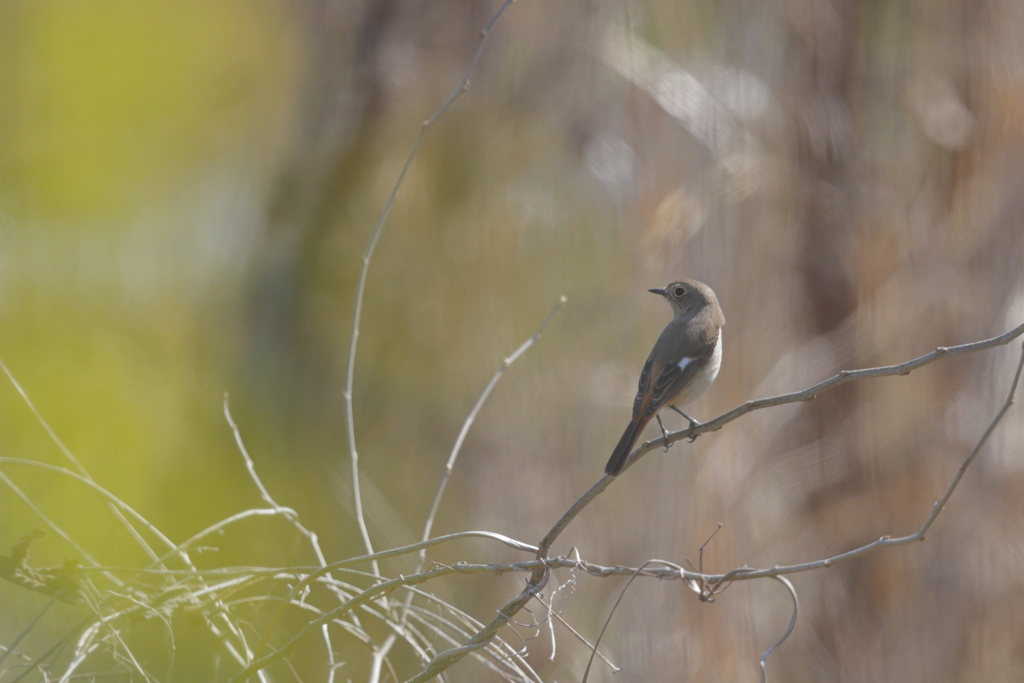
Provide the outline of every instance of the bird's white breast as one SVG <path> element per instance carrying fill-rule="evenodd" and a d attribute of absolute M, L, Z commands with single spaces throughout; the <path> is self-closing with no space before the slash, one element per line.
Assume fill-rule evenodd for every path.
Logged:
<path fill-rule="evenodd" d="M 722 356 L 722 332 L 720 329 L 718 337 L 710 359 L 706 366 L 686 384 L 671 404 L 680 408 L 696 400 L 706 392 L 716 378 L 721 366 Z M 696 359 L 689 357 L 685 357 L 678 362 L 679 369 L 683 370 Z"/>

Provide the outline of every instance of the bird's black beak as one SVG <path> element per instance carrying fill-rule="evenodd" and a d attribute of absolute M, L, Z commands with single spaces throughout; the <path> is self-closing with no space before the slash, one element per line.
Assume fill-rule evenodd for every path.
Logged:
<path fill-rule="evenodd" d="M 657 294 L 667 298 L 668 294 L 666 290 L 662 288 L 655 288 L 647 290 L 649 291 L 649 292 Z"/>

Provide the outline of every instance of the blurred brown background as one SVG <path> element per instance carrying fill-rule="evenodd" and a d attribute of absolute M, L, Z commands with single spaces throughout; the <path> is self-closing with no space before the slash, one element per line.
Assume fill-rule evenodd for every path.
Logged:
<path fill-rule="evenodd" d="M 704 420 L 753 398 L 799 389 L 844 369 L 900 362 L 935 348 L 994 336 L 1024 321 L 1024 6 L 1016 0 L 910 2 L 803 0 L 784 3 L 639 0 L 627 3 L 516 3 L 489 39 L 469 89 L 427 134 L 388 218 L 369 276 L 355 379 L 355 415 L 368 523 L 378 550 L 415 541 L 461 423 L 502 359 L 530 335 L 562 293 L 569 299 L 542 339 L 508 371 L 469 435 L 434 533 L 486 528 L 533 544 L 597 477 L 627 421 L 639 367 L 670 311 L 645 289 L 690 276 L 712 285 L 726 313 L 724 363 L 717 384 L 692 410 Z M 329 560 L 363 553 L 353 517 L 342 392 L 360 258 L 419 126 L 455 88 L 497 3 L 453 1 L 96 0 L 88 3 L 9 1 L 0 4 L 0 355 L 62 440 L 94 477 L 177 541 L 259 500 L 220 412 L 223 392 L 272 494 L 318 532 Z M 725 525 L 704 556 L 707 571 L 802 562 L 917 529 L 1004 397 L 1019 347 L 937 363 L 910 376 L 850 384 L 809 404 L 758 412 L 667 454 L 653 453 L 622 477 L 564 533 L 555 551 L 610 565 L 691 558 L 719 521 Z M 768 662 L 770 681 L 911 681 L 1014 680 L 1024 668 L 1022 412 L 1013 408 L 925 542 L 794 578 L 802 608 L 795 634 Z M 612 620 L 603 648 L 625 671 L 614 680 L 754 681 L 758 655 L 782 633 L 790 614 L 782 588 L 771 582 L 736 585 L 713 605 L 701 604 L 679 583 L 637 582 Z M 62 477 L 6 462 L 0 502 L 0 549 L 41 527 L 32 560 L 46 565 L 77 556 L 8 482 L 106 566 L 146 564 L 88 490 Z M 201 558 L 205 566 L 311 563 L 287 525 L 269 522 L 237 528 Z M 11 385 L 0 386 L 0 457 L 68 465 Z M 433 589 L 484 621 L 522 585 L 508 576 L 443 580 Z M 593 640 L 623 581 L 582 577 L 562 616 Z M 544 680 L 579 680 L 588 652 L 558 628 L 558 656 L 549 663 L 547 637 L 529 641 L 530 661 Z M 43 597 L 3 583 L 0 643 L 8 644 L 47 603 Z M 18 649 L 36 657 L 84 613 L 63 604 Z M 527 558 L 482 541 L 436 552 L 436 559 L 509 562 Z M 174 680 L 217 675 L 183 644 Z M 323 679 L 323 659 L 294 658 L 298 679 Z M 453 682 L 494 678 L 468 662 L 450 672 Z M 364 681 L 366 663 L 355 649 L 344 677 Z M 399 679 L 417 670 L 408 653 L 395 650 Z M 600 665 L 590 680 L 614 678 Z"/>

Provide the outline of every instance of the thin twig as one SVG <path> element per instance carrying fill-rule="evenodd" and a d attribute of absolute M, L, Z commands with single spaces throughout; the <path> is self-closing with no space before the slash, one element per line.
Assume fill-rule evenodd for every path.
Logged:
<path fill-rule="evenodd" d="M 421 571 L 426 561 L 427 543 L 445 491 L 461 449 L 471 427 L 499 381 L 510 366 L 535 343 L 539 340 L 550 321 L 566 302 L 568 297 L 562 295 L 532 335 L 525 341 L 509 356 L 503 359 L 502 363 L 489 382 L 465 420 L 446 463 L 430 510 L 425 523 L 421 541 L 423 545 L 419 553 L 414 573 Z M 398 620 L 404 623 L 407 614 L 403 611 Z M 412 603 L 413 598 L 411 595 L 408 602 Z"/>
<path fill-rule="evenodd" d="M 628 581 L 622 588 L 605 621 L 592 648 L 582 679 L 582 683 L 586 683 L 595 657 L 600 655 L 598 648 L 615 612 L 618 608 L 635 579 L 640 575 L 652 564 L 663 562 L 676 571 L 681 571 L 681 567 L 673 563 L 652 559 L 632 571 Z M 622 669 L 613 664 L 606 658 L 602 656 L 602 660 L 610 666 L 614 672 L 618 673 Z"/>
<path fill-rule="evenodd" d="M 787 628 L 782 636 L 770 647 L 762 654 L 759 660 L 760 674 L 760 679 L 761 683 L 766 683 L 766 665 L 768 657 L 790 636 L 794 629 L 797 622 L 799 609 L 799 603 L 797 594 L 793 585 L 789 580 L 781 576 L 772 577 L 783 584 L 788 591 L 792 599 L 793 605 L 793 610 L 791 618 Z"/>
<path fill-rule="evenodd" d="M 297 517 L 296 513 L 292 509 L 279 505 L 272 497 L 256 471 L 254 462 L 249 454 L 242 438 L 241 432 L 234 420 L 230 410 L 230 395 L 225 391 L 222 407 L 224 416 L 233 434 L 238 450 L 244 461 L 247 470 L 262 498 L 267 505 L 276 511 L 283 514 L 287 517 Z"/>
<path fill-rule="evenodd" d="M 431 508 L 427 518 L 421 540 L 425 543 L 429 538 L 444 492 L 465 439 L 471 427 L 480 411 L 506 370 L 528 349 L 539 339 L 546 327 L 554 316 L 566 302 L 567 298 L 563 295 L 550 311 L 535 332 L 508 357 L 504 359 L 501 365 L 495 373 L 464 422 L 447 462 Z M 417 569 L 421 568 L 425 558 L 425 548 L 421 553 Z"/>
<path fill-rule="evenodd" d="M 608 667 L 614 671 L 621 670 L 613 664 L 610 659 L 597 650 L 597 642 L 592 644 L 576 629 L 557 612 L 552 609 L 552 605 L 544 600 L 543 596 L 538 595 L 538 601 L 542 603 L 549 611 L 550 617 L 552 621 L 556 621 L 564 627 L 581 643 L 591 652 L 591 661 L 595 655 L 601 659 Z M 550 662 L 555 660 L 554 652 L 549 658 Z M 583 683 L 586 683 L 586 674 L 583 679 Z M 588 671 L 591 663 L 588 660 Z"/>
<path fill-rule="evenodd" d="M 483 52 L 484 46 L 493 29 L 501 17 L 514 0 L 505 0 L 481 33 L 477 46 L 458 85 L 450 95 L 422 125 L 412 144 L 390 193 L 378 218 L 362 260 L 362 265 L 357 287 L 344 395 L 345 413 L 351 468 L 355 514 L 364 546 L 370 555 L 374 552 L 363 509 L 359 479 L 358 454 L 356 443 L 353 399 L 355 366 L 362 310 L 370 262 L 388 216 L 411 164 L 426 133 L 440 117 L 470 86 L 470 78 Z M 374 565 L 374 570 L 379 576 L 379 568 Z"/>

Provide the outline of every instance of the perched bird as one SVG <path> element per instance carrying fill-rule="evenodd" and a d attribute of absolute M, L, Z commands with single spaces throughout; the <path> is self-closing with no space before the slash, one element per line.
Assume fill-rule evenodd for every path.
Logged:
<path fill-rule="evenodd" d="M 656 342 L 643 368 L 633 408 L 633 416 L 605 467 L 605 474 L 614 477 L 623 470 L 634 445 L 647 424 L 664 406 L 669 406 L 688 420 L 692 427 L 700 424 L 680 409 L 704 394 L 716 378 L 720 368 L 722 355 L 722 327 L 726 320 L 714 293 L 706 284 L 691 280 L 679 280 L 668 285 L 663 289 L 648 290 L 666 298 L 672 307 L 674 315 Z M 667 435 L 659 417 L 663 433 Z"/>

